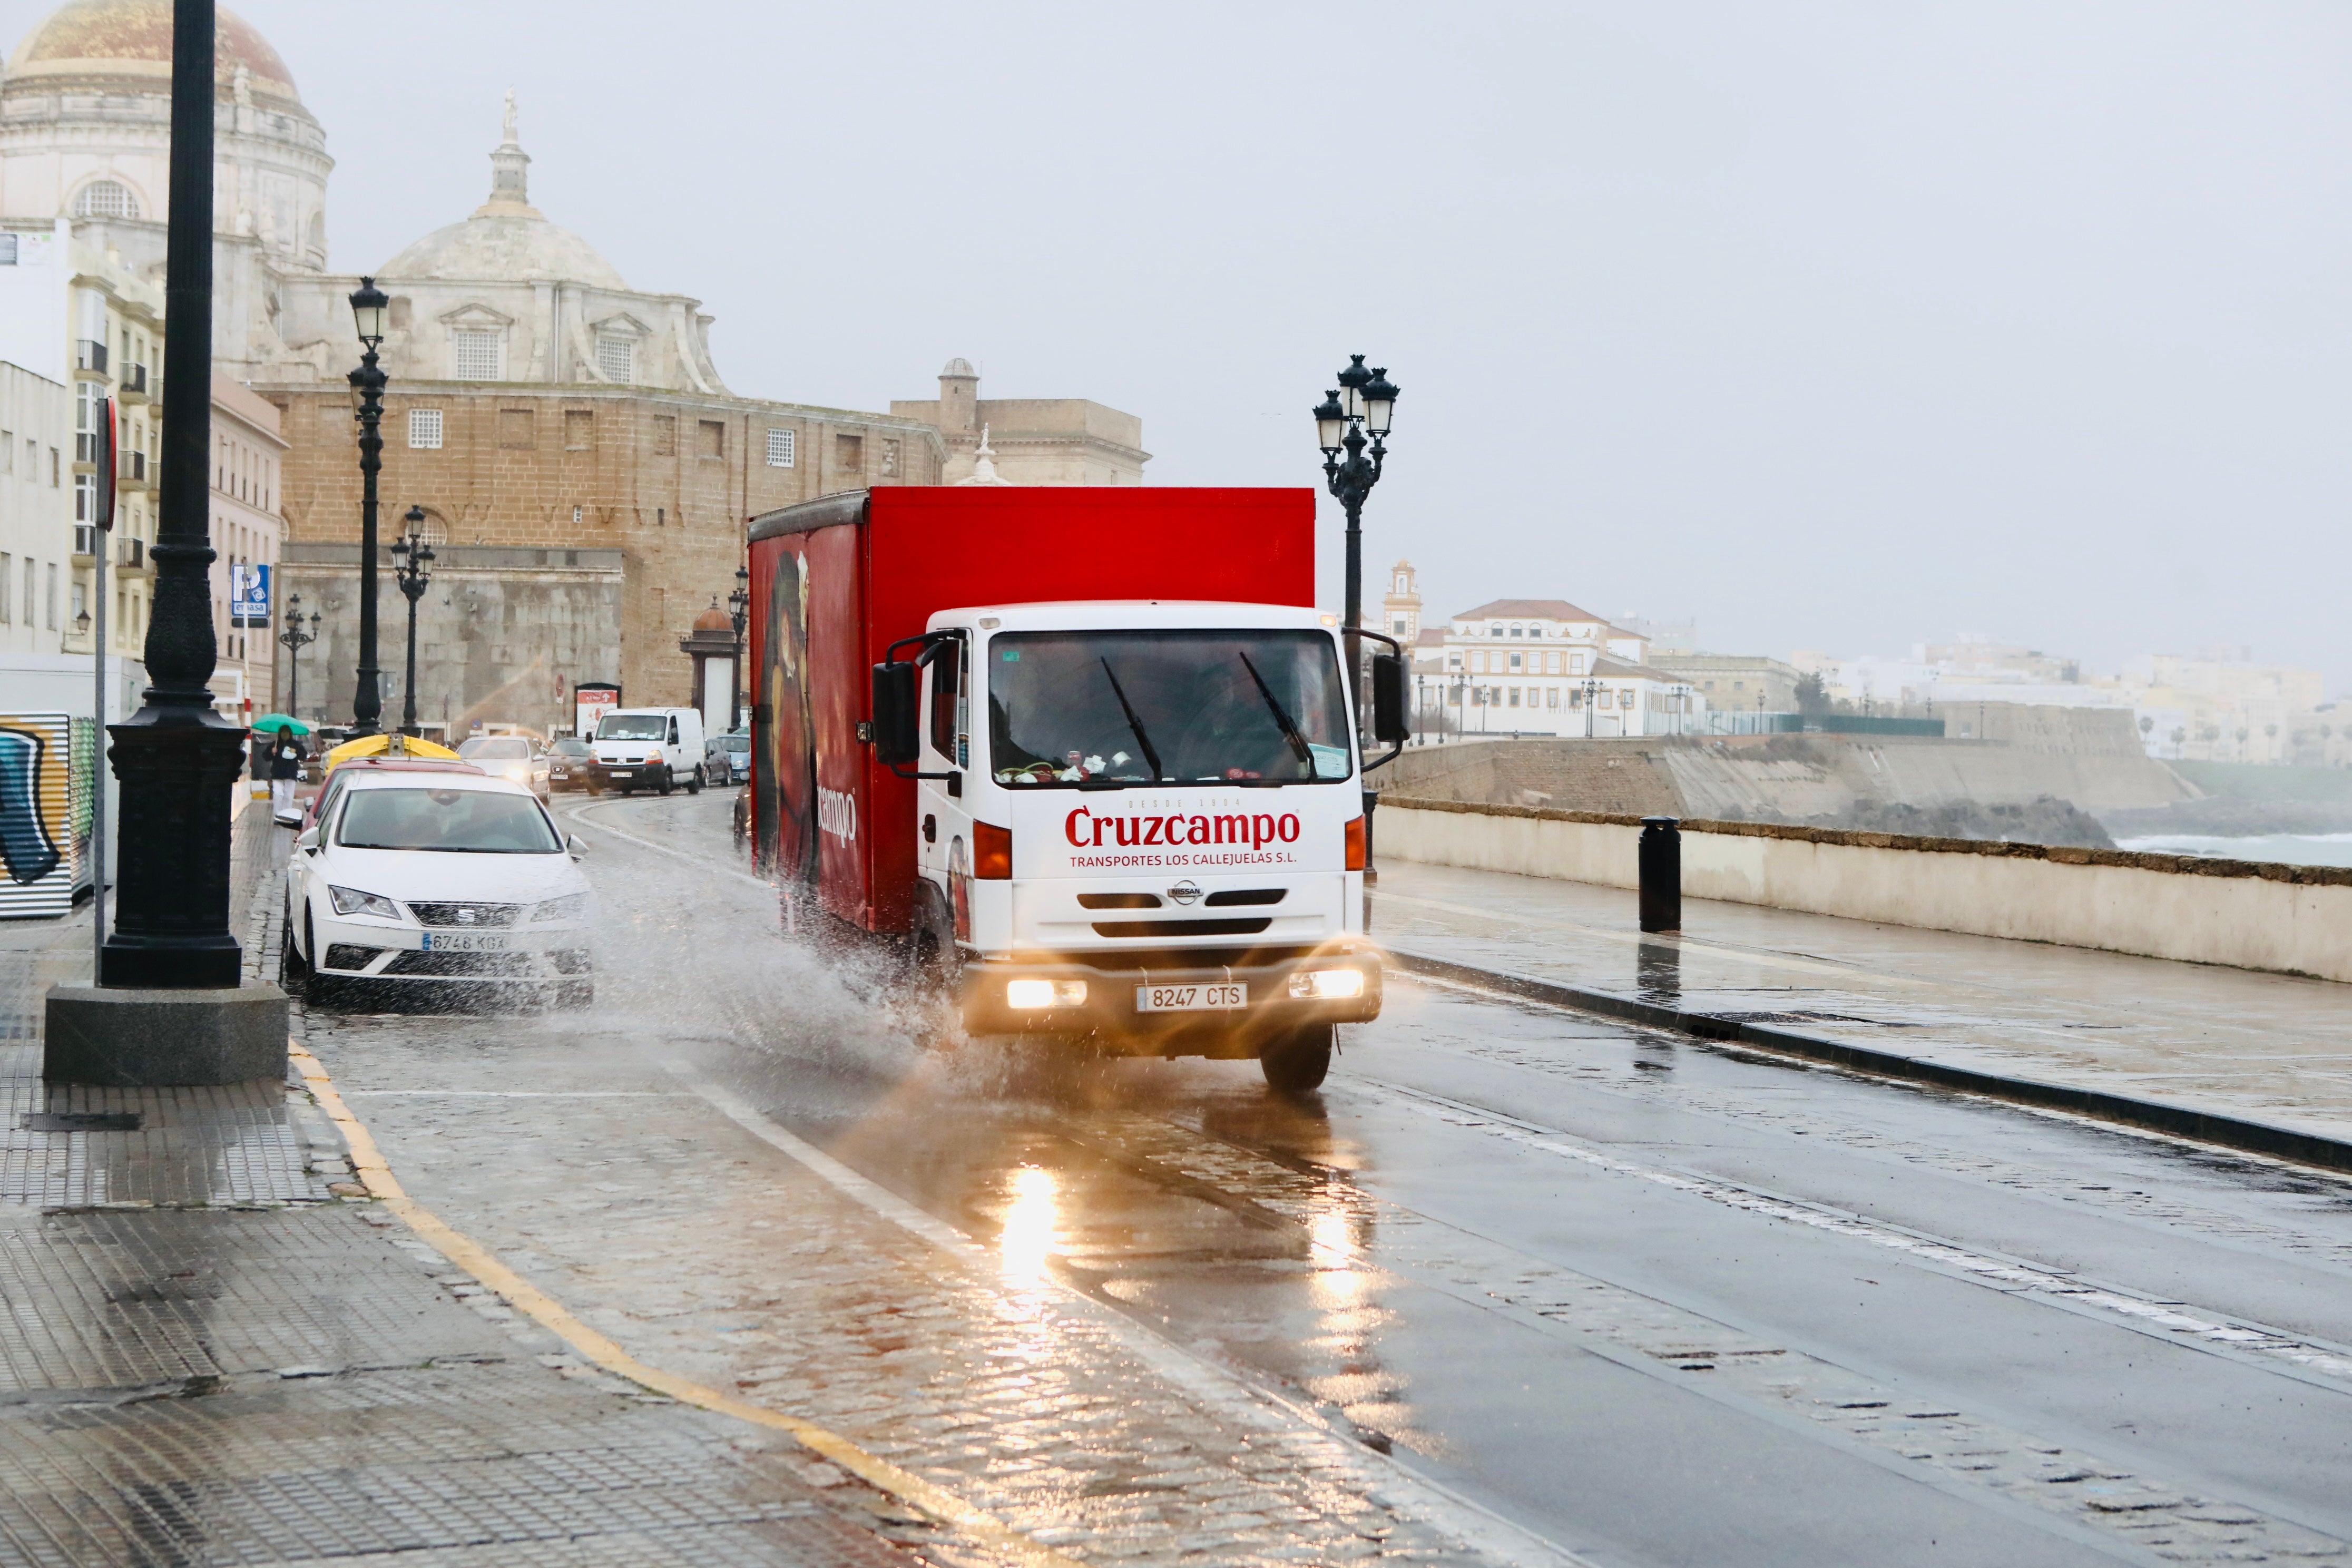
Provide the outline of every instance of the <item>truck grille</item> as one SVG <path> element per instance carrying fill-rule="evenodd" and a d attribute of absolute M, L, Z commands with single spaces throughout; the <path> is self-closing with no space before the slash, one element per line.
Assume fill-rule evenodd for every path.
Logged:
<path fill-rule="evenodd" d="M 1204 907 L 1266 906 L 1280 903 L 1286 895 L 1286 889 L 1225 889 L 1209 893 L 1203 900 Z"/>
<path fill-rule="evenodd" d="M 1166 920 L 1094 922 L 1092 928 L 1097 935 L 1108 938 L 1154 938 L 1255 934 L 1264 931 L 1273 923 L 1269 917 L 1197 920 Z"/>
<path fill-rule="evenodd" d="M 518 923 L 525 906 L 519 904 L 476 902 L 410 902 L 409 907 L 422 924 L 431 927 L 456 927 L 479 929 L 513 926 Z"/>

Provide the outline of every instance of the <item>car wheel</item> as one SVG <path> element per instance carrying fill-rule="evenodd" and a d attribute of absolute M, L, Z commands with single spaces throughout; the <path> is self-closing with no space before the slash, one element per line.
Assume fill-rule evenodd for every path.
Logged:
<path fill-rule="evenodd" d="M 281 930 L 280 987 L 299 993 L 309 972 L 309 965 L 295 939 L 292 913 L 289 908 Z"/>
<path fill-rule="evenodd" d="M 1296 1029 L 1268 1041 L 1260 1052 L 1261 1068 L 1268 1087 L 1280 1095 L 1304 1094 L 1320 1088 L 1328 1074 L 1335 1036 L 1335 1026 L 1326 1025 Z"/>
<path fill-rule="evenodd" d="M 303 918 L 303 946 L 309 955 L 302 967 L 302 993 L 307 1005 L 319 1007 L 332 1007 L 339 997 L 342 988 L 339 983 L 319 973 L 317 965 L 317 950 L 314 926 L 307 907 Z"/>
<path fill-rule="evenodd" d="M 689 795 L 698 795 L 704 787 L 706 777 L 703 768 L 698 764 L 688 782 L 687 788 Z"/>
<path fill-rule="evenodd" d="M 674 774 L 666 767 L 662 773 L 657 788 L 660 795 L 665 797 L 672 794 L 675 787 Z"/>

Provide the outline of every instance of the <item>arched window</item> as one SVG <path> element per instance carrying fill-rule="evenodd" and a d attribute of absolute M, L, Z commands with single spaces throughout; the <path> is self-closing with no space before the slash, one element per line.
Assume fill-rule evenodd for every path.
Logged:
<path fill-rule="evenodd" d="M 137 201 L 126 186 L 110 180 L 100 180 L 87 185 L 77 195 L 73 206 L 73 216 L 79 218 L 118 218 L 135 219 L 140 216 Z"/>

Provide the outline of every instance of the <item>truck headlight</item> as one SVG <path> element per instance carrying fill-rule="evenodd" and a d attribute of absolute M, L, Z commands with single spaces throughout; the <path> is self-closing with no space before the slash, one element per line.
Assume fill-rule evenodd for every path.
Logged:
<path fill-rule="evenodd" d="M 397 921 L 402 918 L 398 906 L 390 899 L 368 892 L 331 885 L 329 889 L 331 904 L 338 914 L 365 913 Z"/>
<path fill-rule="evenodd" d="M 1348 999 L 1362 996 L 1365 989 L 1365 976 L 1360 970 L 1350 968 L 1295 972 L 1288 980 L 1289 995 L 1295 999 Z"/>
<path fill-rule="evenodd" d="M 1087 986 L 1085 981 L 1056 981 L 1043 979 L 1017 979 L 1007 982 L 1006 1002 L 1009 1008 L 1019 1012 L 1083 1005 L 1087 996 Z"/>

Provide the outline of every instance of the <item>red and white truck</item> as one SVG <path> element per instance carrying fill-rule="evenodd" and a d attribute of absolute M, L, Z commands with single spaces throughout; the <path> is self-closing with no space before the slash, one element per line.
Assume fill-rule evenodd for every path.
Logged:
<path fill-rule="evenodd" d="M 884 489 L 824 497 L 751 521 L 752 843 L 782 888 L 787 920 L 831 921 L 894 940 L 947 985 L 971 1033 L 1047 1035 L 1128 1054 L 1256 1058 L 1277 1090 L 1311 1089 L 1328 1071 L 1335 1025 L 1378 1016 L 1381 970 L 1363 931 L 1364 757 L 1338 619 L 1313 608 L 1314 492 L 1297 489 L 954 487 Z M 1369 631 L 1372 737 L 1393 757 L 1404 738 L 1403 660 L 1393 640 Z"/>

